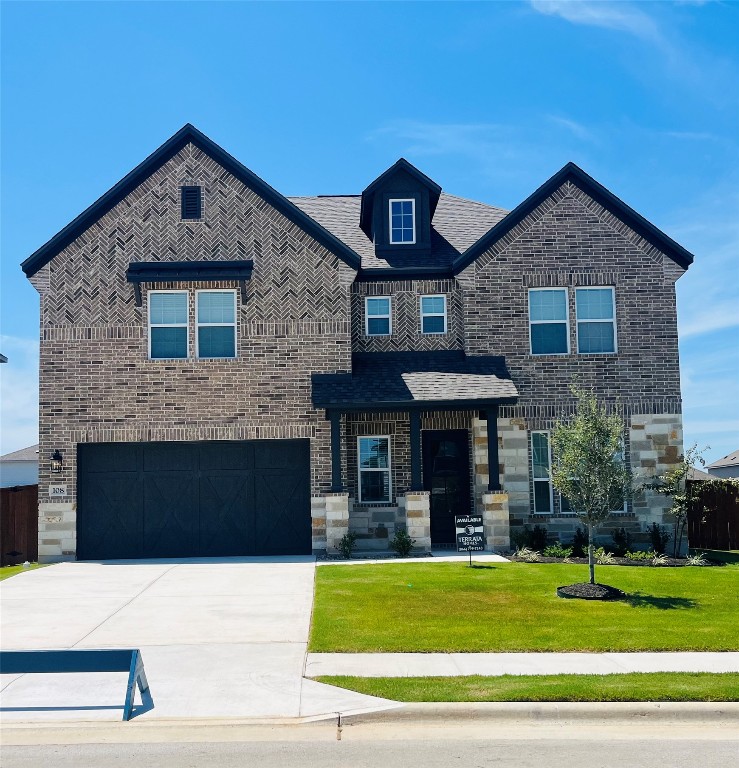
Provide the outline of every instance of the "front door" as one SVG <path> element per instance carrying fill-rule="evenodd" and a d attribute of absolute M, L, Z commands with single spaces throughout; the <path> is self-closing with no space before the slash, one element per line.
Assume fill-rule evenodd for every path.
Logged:
<path fill-rule="evenodd" d="M 470 513 L 470 482 L 469 439 L 467 430 L 453 430 L 435 431 L 423 431 L 423 461 L 424 489 L 430 492 L 430 513 L 431 541 L 433 545 L 456 545 L 454 516 Z"/>

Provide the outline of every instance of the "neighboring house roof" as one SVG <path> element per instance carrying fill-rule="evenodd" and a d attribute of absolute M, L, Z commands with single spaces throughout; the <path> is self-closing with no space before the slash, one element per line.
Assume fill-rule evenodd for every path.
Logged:
<path fill-rule="evenodd" d="M 441 192 L 432 222 L 431 255 L 419 255 L 414 259 L 412 253 L 404 257 L 404 263 L 424 270 L 433 267 L 451 272 L 454 262 L 473 244 L 506 216 L 506 210 Z M 321 195 L 316 197 L 294 197 L 288 198 L 295 204 L 360 255 L 363 270 L 383 269 L 392 268 L 387 259 L 376 256 L 374 244 L 360 226 L 361 195 L 329 196 Z"/>
<path fill-rule="evenodd" d="M 252 189 L 281 213 L 308 233 L 329 250 L 356 269 L 360 266 L 359 256 L 337 238 L 205 135 L 188 123 L 100 198 L 22 263 L 21 267 L 28 277 L 32 276 L 130 193 L 189 143 L 192 143 L 213 159 L 240 181 Z"/>
<path fill-rule="evenodd" d="M 0 355 L 0 363 L 7 363 L 8 361 L 7 357 L 5 355 L 1 354 Z"/>
<path fill-rule="evenodd" d="M 710 464 L 705 468 L 709 469 L 723 467 L 739 466 L 739 450 L 736 450 Z"/>
<path fill-rule="evenodd" d="M 436 409 L 447 403 L 457 409 L 467 407 L 474 409 L 501 403 L 516 403 L 518 392 L 510 377 L 503 356 L 466 356 L 462 351 L 437 351 L 433 352 L 403 352 L 357 353 L 353 355 L 351 374 L 313 374 L 312 379 L 312 394 L 314 406 L 322 408 L 365 409 L 374 405 L 381 406 L 383 410 L 417 408 L 430 404 Z"/>
<path fill-rule="evenodd" d="M 34 461 L 38 461 L 39 457 L 39 443 L 31 446 L 0 456 L 0 461 L 5 462 Z"/>
<path fill-rule="evenodd" d="M 712 480 L 716 479 L 715 476 L 694 467 L 688 468 L 687 479 L 697 481 Z"/>

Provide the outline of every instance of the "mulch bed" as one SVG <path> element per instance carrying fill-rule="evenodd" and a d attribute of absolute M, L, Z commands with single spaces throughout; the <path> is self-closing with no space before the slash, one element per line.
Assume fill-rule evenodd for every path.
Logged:
<path fill-rule="evenodd" d="M 685 558 L 668 558 L 662 565 L 654 566 L 651 560 L 633 560 L 623 557 L 614 557 L 614 562 L 609 564 L 600 564 L 596 563 L 597 567 L 606 567 L 610 565 L 640 566 L 661 568 L 668 567 L 683 567 L 687 566 L 687 562 Z M 565 559 L 561 558 L 548 557 L 540 556 L 540 559 L 535 562 L 544 563 L 563 563 Z M 574 564 L 580 564 L 587 565 L 588 561 L 587 557 L 583 558 L 570 557 L 567 562 Z M 505 556 L 513 561 L 518 562 L 526 562 L 528 561 L 520 559 L 512 553 Z M 699 567 L 709 567 L 722 565 L 714 561 L 707 560 L 705 565 Z"/>
<path fill-rule="evenodd" d="M 572 585 L 562 586 L 557 588 L 557 595 L 562 598 L 569 598 L 589 600 L 620 600 L 626 598 L 626 593 L 616 588 L 604 584 L 577 583 Z"/>

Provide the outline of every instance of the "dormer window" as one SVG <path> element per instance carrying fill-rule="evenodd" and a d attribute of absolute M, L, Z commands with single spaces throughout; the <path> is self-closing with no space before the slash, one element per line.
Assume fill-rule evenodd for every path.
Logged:
<path fill-rule="evenodd" d="M 390 244 L 415 244 L 416 240 L 415 211 L 415 199 L 389 199 Z"/>

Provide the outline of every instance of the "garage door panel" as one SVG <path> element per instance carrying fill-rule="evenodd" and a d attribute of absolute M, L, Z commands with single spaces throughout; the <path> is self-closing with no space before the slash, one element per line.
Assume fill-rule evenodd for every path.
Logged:
<path fill-rule="evenodd" d="M 249 498 L 250 475 L 246 472 L 211 471 L 201 473 L 199 493 L 200 513 L 199 517 L 200 533 L 200 551 L 203 556 L 230 556 L 247 554 L 254 551 L 254 526 L 253 513 L 250 509 Z"/>
<path fill-rule="evenodd" d="M 255 471 L 255 538 L 258 551 L 264 554 L 311 554 L 311 523 L 310 514 L 301 513 L 303 509 L 309 508 L 310 502 L 307 481 L 307 473 L 302 472 L 299 464 L 290 471 Z"/>
<path fill-rule="evenodd" d="M 171 472 L 144 476 L 144 557 L 183 557 L 196 556 L 198 552 L 197 542 L 198 526 L 197 479 L 195 475 L 182 472 Z"/>
<path fill-rule="evenodd" d="M 225 441 L 92 444 L 80 445 L 78 455 L 78 557 L 89 559 L 155 557 L 230 556 L 264 554 L 310 554 L 311 548 L 309 440 L 269 440 L 265 441 Z"/>
<path fill-rule="evenodd" d="M 198 469 L 198 449 L 193 443 L 168 442 L 158 443 L 143 443 L 143 471 L 149 473 L 174 471 L 191 473 Z"/>
<path fill-rule="evenodd" d="M 247 470 L 251 464 L 249 460 L 252 449 L 251 444 L 244 442 L 226 442 L 221 443 L 203 443 L 200 448 L 200 471 Z"/>
<path fill-rule="evenodd" d="M 86 559 L 112 559 L 138 557 L 142 556 L 141 540 L 142 508 L 135 500 L 141 497 L 141 480 L 137 473 L 90 473 L 79 486 L 78 495 L 78 557 Z"/>

